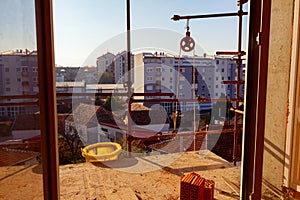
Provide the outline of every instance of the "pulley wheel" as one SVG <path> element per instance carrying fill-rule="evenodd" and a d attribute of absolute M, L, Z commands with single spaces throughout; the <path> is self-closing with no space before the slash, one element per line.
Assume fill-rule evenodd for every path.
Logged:
<path fill-rule="evenodd" d="M 195 42 L 193 38 L 189 36 L 185 36 L 187 37 L 182 38 L 180 42 L 180 46 L 183 51 L 185 52 L 189 52 L 193 50 L 195 46 Z"/>

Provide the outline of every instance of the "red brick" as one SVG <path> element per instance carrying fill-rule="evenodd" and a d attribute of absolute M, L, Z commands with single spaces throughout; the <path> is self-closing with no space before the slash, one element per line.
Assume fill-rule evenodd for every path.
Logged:
<path fill-rule="evenodd" d="M 190 189 L 190 200 L 204 200 L 204 187 L 205 179 L 201 177 L 198 175 L 199 176 L 195 176 L 195 177 L 191 184 Z"/>
<path fill-rule="evenodd" d="M 214 190 L 215 182 L 212 180 L 205 180 L 204 189 L 204 199 L 207 200 L 213 200 L 214 198 Z"/>

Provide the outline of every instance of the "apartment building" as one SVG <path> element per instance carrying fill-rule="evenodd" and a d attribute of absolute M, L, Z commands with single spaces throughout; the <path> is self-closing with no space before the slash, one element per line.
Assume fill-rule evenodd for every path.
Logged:
<path fill-rule="evenodd" d="M 141 53 L 134 56 L 135 71 L 135 77 L 134 88 L 136 92 L 172 92 L 179 99 L 188 99 L 195 98 L 199 96 L 202 96 L 206 98 L 221 98 L 225 97 L 230 98 L 234 98 L 236 94 L 236 86 L 233 84 L 226 84 L 222 81 L 236 80 L 236 61 L 228 57 L 212 56 L 214 57 L 201 56 L 187 57 L 189 56 L 176 57 L 167 55 L 163 53 Z M 193 105 L 188 103 L 182 103 L 185 105 L 180 109 L 187 110 L 195 109 Z M 165 108 L 171 105 L 168 103 L 162 103 Z M 242 96 L 243 87 L 240 87 L 241 94 Z M 241 69 L 241 76 L 243 72 Z M 152 98 L 151 97 L 144 97 L 146 98 Z"/>
<path fill-rule="evenodd" d="M 37 51 L 30 51 L 26 49 L 26 50 L 7 51 L 0 54 L 0 95 L 3 96 L 29 95 L 33 95 L 39 93 L 38 86 L 38 81 L 37 58 Z M 33 106 L 8 106 L 4 107 L 0 107 L 0 117 L 8 117 L 13 119 L 19 114 L 30 114 L 35 112 L 39 109 Z M 27 100 L 10 99 L 8 100 L 0 100 L 3 102 L 23 102 Z"/>
<path fill-rule="evenodd" d="M 174 64 L 174 57 L 167 56 L 160 54 L 160 55 L 149 53 L 139 53 L 134 56 L 134 64 L 135 68 L 134 75 L 134 88 L 135 92 L 146 92 L 150 93 L 165 92 L 171 92 L 175 93 L 176 74 L 173 66 Z M 153 97 L 148 97 L 151 98 Z"/>
<path fill-rule="evenodd" d="M 113 60 L 115 57 L 115 55 L 109 52 L 106 53 L 101 56 L 97 58 L 96 62 L 97 68 L 97 72 L 99 73 L 108 72 L 112 73 L 113 72 L 113 68 L 112 66 Z"/>
<path fill-rule="evenodd" d="M 124 51 L 120 53 L 119 53 L 114 57 L 113 62 L 113 75 L 115 82 L 115 83 L 122 84 L 126 82 L 127 82 L 128 78 L 127 71 L 128 71 L 127 66 L 128 66 L 127 59 L 127 53 L 128 52 Z M 133 84 L 134 80 L 134 57 L 132 53 L 131 55 L 131 81 Z"/>

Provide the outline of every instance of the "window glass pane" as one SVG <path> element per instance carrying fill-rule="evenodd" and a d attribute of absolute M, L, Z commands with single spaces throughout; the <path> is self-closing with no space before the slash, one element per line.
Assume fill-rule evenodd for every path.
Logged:
<path fill-rule="evenodd" d="M 237 18 L 195 20 L 189 22 L 191 34 L 195 41 L 195 51 L 180 51 L 180 40 L 186 36 L 186 20 L 175 22 L 169 19 L 177 13 L 189 14 L 237 12 L 236 2 L 229 3 L 216 1 L 208 2 L 194 0 L 188 3 L 176 0 L 131 1 L 131 30 L 130 35 L 131 53 L 127 54 L 126 10 L 125 1 L 82 1 L 54 0 L 54 16 L 57 100 L 61 189 L 61 197 L 66 198 L 73 198 L 75 194 L 86 196 L 87 189 L 92 198 L 118 198 L 125 195 L 129 199 L 135 198 L 144 199 L 152 198 L 157 199 L 179 199 L 179 189 L 179 175 L 194 171 L 216 182 L 226 188 L 225 182 L 221 181 L 223 176 L 235 184 L 239 183 L 240 169 L 233 166 L 233 161 L 238 165 L 240 160 L 241 150 L 242 116 L 235 118 L 235 113 L 230 111 L 230 106 L 242 109 L 242 103 L 230 102 L 226 97 L 236 98 L 237 90 L 235 84 L 230 91 L 220 77 L 227 77 L 235 81 L 236 61 L 228 57 L 216 56 L 216 51 L 237 49 Z M 149 93 L 132 99 L 136 102 L 129 105 L 127 95 L 130 90 L 136 93 Z M 83 187 L 79 191 L 69 190 L 71 181 Z M 161 187 L 157 187 L 148 183 L 170 179 L 159 183 Z M 130 70 L 128 73 L 128 55 L 131 61 Z M 137 174 L 144 177 L 140 180 L 133 177 Z M 227 193 L 233 193 L 231 189 L 227 187 Z M 99 162 L 93 165 L 85 162 L 95 162 Z M 154 172 L 153 177 L 146 172 Z M 133 82 L 133 88 L 127 88 Z M 239 98 L 244 98 L 241 92 Z M 221 194 L 218 199 L 224 199 Z M 238 144 L 234 147 L 235 139 Z M 244 27 L 244 36 L 247 33 Z M 174 100 L 169 102 L 165 99 Z"/>
<path fill-rule="evenodd" d="M 14 0 L 12 1 L 0 0 L 0 45 L 0 137 L 0 199 L 43 199 L 43 173 L 41 163 L 41 151 L 40 144 L 41 140 L 40 133 L 38 97 L 37 49 L 36 42 L 35 13 L 35 7 L 34 0 Z"/>

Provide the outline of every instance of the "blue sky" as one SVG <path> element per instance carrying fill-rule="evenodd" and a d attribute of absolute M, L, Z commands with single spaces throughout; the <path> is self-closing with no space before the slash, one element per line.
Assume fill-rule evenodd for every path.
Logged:
<path fill-rule="evenodd" d="M 94 65 L 96 61 L 90 61 L 86 63 L 86 60 L 93 51 L 106 42 L 117 36 L 126 32 L 126 0 L 62 0 L 53 0 L 54 21 L 55 52 L 56 64 L 66 66 L 82 66 L 83 64 Z M 187 1 L 181 0 L 131 0 L 131 26 L 132 30 L 148 28 L 157 28 L 163 30 L 175 32 L 184 35 L 185 31 L 186 21 L 179 21 L 175 22 L 169 19 L 175 14 L 186 15 L 215 13 L 226 12 L 235 12 L 237 9 L 236 0 L 191 0 Z M 0 26 L 5 28 L 0 30 L 0 51 L 19 48 L 27 48 L 32 49 L 36 48 L 34 20 L 33 0 L 0 0 L 0 20 Z M 191 35 L 199 46 L 208 54 L 213 54 L 219 50 L 227 50 L 234 51 L 237 47 L 237 17 L 228 17 L 230 18 L 207 19 L 196 19 L 190 21 L 190 27 Z M 245 48 L 247 29 L 247 17 L 244 17 L 244 31 L 243 48 Z M 104 51 L 114 51 L 111 53 L 118 53 L 118 47 L 114 48 L 108 46 Z M 124 45 L 120 45 L 119 51 L 124 50 Z M 166 49 L 169 49 L 169 44 L 165 43 Z M 160 42 L 164 43 L 163 39 L 157 38 Z M 148 34 L 143 34 L 145 40 Z M 173 41 L 178 44 L 179 48 L 179 41 Z"/>

